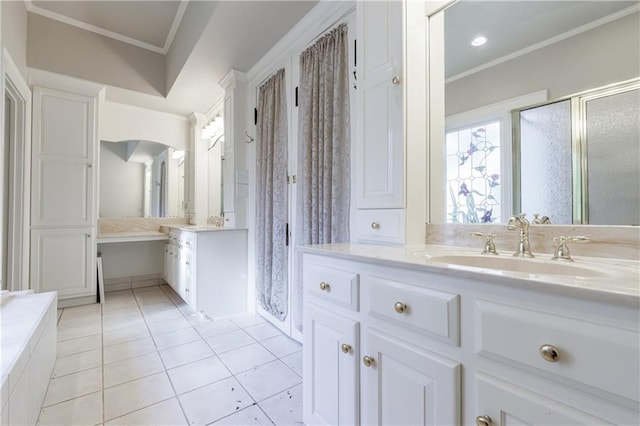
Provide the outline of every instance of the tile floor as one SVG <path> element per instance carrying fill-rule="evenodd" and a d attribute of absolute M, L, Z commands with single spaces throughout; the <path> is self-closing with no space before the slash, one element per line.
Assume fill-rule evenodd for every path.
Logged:
<path fill-rule="evenodd" d="M 208 321 L 200 317 L 167 286 L 156 286 L 107 293 L 105 304 L 59 309 L 57 359 L 37 424 L 44 425 L 294 425 L 302 424 L 302 346 L 286 336 L 259 316 L 244 313 L 225 319 Z"/>

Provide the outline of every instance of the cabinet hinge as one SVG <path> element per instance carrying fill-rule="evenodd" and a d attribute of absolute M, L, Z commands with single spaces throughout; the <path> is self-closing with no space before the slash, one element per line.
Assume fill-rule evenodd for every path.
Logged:
<path fill-rule="evenodd" d="M 289 225 L 290 224 L 286 223 L 286 227 L 285 234 L 286 234 L 285 239 L 286 246 L 289 246 L 289 237 L 290 239 L 289 230 Z"/>
<path fill-rule="evenodd" d="M 254 125 L 257 125 L 258 116 L 258 112 L 257 108 L 254 108 Z"/>
<path fill-rule="evenodd" d="M 295 91 L 295 106 L 298 107 L 299 105 L 299 98 L 298 96 L 299 92 L 299 88 L 300 87 L 296 86 Z"/>

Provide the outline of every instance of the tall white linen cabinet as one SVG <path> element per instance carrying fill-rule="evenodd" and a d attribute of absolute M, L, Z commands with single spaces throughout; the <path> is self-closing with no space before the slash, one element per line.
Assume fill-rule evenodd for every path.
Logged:
<path fill-rule="evenodd" d="M 33 131 L 31 172 L 32 180 L 31 205 L 31 288 L 38 292 L 57 291 L 60 306 L 96 302 L 96 270 L 95 266 L 97 222 L 98 107 L 103 93 L 102 88 L 80 86 L 38 81 L 33 86 Z"/>

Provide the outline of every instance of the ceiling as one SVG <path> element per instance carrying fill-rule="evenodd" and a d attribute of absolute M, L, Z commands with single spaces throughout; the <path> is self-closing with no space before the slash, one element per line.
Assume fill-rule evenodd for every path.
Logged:
<path fill-rule="evenodd" d="M 207 112 L 225 93 L 218 83 L 230 69 L 247 72 L 305 15 L 317 4 L 317 0 L 276 1 L 266 0 L 231 0 L 211 2 L 216 4 L 210 19 L 199 38 L 184 50 L 187 57 L 178 74 L 165 97 L 150 95 L 107 85 L 106 98 L 110 100 L 185 115 L 195 112 Z M 188 25 L 183 19 L 189 4 L 188 0 L 177 1 L 131 0 L 126 1 L 112 0 L 57 1 L 45 0 L 24 0 L 29 11 L 58 21 L 164 55 L 172 55 L 171 46 L 181 24 Z"/>
<path fill-rule="evenodd" d="M 589 28 L 591 23 L 597 23 L 604 18 L 611 19 L 627 10 L 639 10 L 639 1 L 485 1 L 462 0 L 445 10 L 445 73 L 447 78 L 458 76 L 473 69 L 515 54 L 537 44 L 543 45 L 548 42 L 570 35 L 572 31 Z M 489 39 L 482 47 L 472 47 L 470 43 L 476 35 L 483 35 Z"/>

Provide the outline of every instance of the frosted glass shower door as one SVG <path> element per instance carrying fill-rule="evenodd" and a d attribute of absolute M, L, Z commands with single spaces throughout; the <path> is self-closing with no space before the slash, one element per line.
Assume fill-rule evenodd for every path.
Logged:
<path fill-rule="evenodd" d="M 520 212 L 537 213 L 548 216 L 553 224 L 569 224 L 573 221 L 572 138 L 571 107 L 570 99 L 520 111 L 520 178 L 520 197 L 516 195 L 514 199 L 520 199 Z"/>
<path fill-rule="evenodd" d="M 640 225 L 640 90 L 637 89 L 585 101 L 587 175 L 588 223 L 600 225 Z"/>

